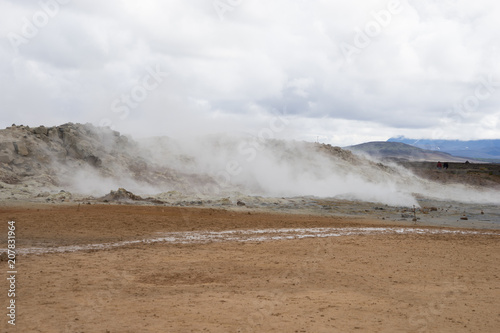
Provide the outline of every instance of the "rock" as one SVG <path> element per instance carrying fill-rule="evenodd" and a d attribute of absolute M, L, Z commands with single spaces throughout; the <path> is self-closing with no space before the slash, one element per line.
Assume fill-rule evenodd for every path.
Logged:
<path fill-rule="evenodd" d="M 26 156 L 30 153 L 29 152 L 24 142 L 13 142 L 13 145 L 16 153 L 22 156 Z"/>
<path fill-rule="evenodd" d="M 43 135 L 47 136 L 48 134 L 48 130 L 45 126 L 41 125 L 43 126 L 37 127 L 32 129 L 32 131 L 34 134 Z"/>
<path fill-rule="evenodd" d="M 223 198 L 223 200 L 222 198 L 220 202 L 221 204 L 222 205 L 231 205 L 232 203 L 230 199 L 228 198 Z"/>
<path fill-rule="evenodd" d="M 83 159 L 91 165 L 95 167 L 100 167 L 102 165 L 102 161 L 99 157 L 92 155 L 88 155 Z"/>
<path fill-rule="evenodd" d="M 143 201 L 143 198 L 132 193 L 123 188 L 120 188 L 116 191 L 110 191 L 110 193 L 100 199 L 105 202 L 114 201 L 130 201 L 128 200 L 137 201 Z"/>
<path fill-rule="evenodd" d="M 11 163 L 14 159 L 10 154 L 2 153 L 0 153 L 0 163 L 4 163 L 7 164 Z"/>
<path fill-rule="evenodd" d="M 314 144 L 317 150 L 327 154 L 344 160 L 350 162 L 355 162 L 358 160 L 357 158 L 351 151 L 347 150 L 341 148 L 336 146 L 332 146 L 329 144 L 321 144 L 318 143 Z"/>
<path fill-rule="evenodd" d="M 72 198 L 72 194 L 69 192 L 62 191 L 62 192 L 57 193 L 49 196 L 46 200 L 49 201 L 49 200 L 54 201 L 54 200 L 61 201 L 61 202 L 69 200 Z"/>
<path fill-rule="evenodd" d="M 3 141 L 5 142 L 0 142 L 0 151 L 9 152 L 15 152 L 14 147 L 12 143 L 13 142 L 7 141 Z"/>
<path fill-rule="evenodd" d="M 14 145 L 10 142 L 0 142 L 0 162 L 3 163 L 7 164 L 11 163 L 14 159 L 15 152 Z"/>
<path fill-rule="evenodd" d="M 17 157 L 13 159 L 12 163 L 17 166 L 23 166 L 25 163 L 24 159 L 21 157 L 17 156 Z"/>
<path fill-rule="evenodd" d="M 70 129 L 64 129 L 62 139 L 64 144 L 64 148 L 66 148 L 68 156 L 78 159 L 84 159 L 82 160 L 90 159 L 91 164 L 95 165 L 100 163 L 100 159 L 96 157 L 93 153 L 94 149 L 91 143 L 84 138 L 87 138 L 77 131 Z"/>
<path fill-rule="evenodd" d="M 19 178 L 15 175 L 8 175 L 10 176 L 5 176 L 1 178 L 1 181 L 6 184 L 13 185 L 19 184 L 20 182 Z"/>
<path fill-rule="evenodd" d="M 56 147 L 60 147 L 61 144 L 62 146 L 62 141 L 60 137 L 59 136 L 59 130 L 58 132 L 57 128 L 49 128 L 47 131 L 48 135 L 47 133 L 48 144 L 54 149 Z"/>
<path fill-rule="evenodd" d="M 238 207 L 239 206 L 245 206 L 247 205 L 243 202 L 239 200 L 237 202 Z"/>

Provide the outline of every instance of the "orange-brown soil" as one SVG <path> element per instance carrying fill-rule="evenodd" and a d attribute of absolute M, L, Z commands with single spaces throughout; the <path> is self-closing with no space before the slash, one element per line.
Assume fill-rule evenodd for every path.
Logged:
<path fill-rule="evenodd" d="M 144 243 L 95 251 L 17 255 L 16 294 L 16 327 L 7 323 L 7 281 L 0 284 L 1 303 L 4 312 L 0 328 L 2 332 L 282 332 L 498 332 L 500 319 L 500 232 L 493 231 L 488 235 L 417 234 L 353 235 L 336 237 L 244 242 L 231 241 L 190 244 Z M 3 224 L 2 248 L 6 247 L 7 221 L 16 220 L 17 249 L 33 247 L 43 248 L 142 239 L 166 232 L 304 227 L 380 226 L 380 220 L 243 212 L 207 209 L 113 205 L 35 206 L 28 204 L 20 207 L 0 207 L 0 220 Z M 6 276 L 7 263 L 3 260 L 0 265 Z"/>

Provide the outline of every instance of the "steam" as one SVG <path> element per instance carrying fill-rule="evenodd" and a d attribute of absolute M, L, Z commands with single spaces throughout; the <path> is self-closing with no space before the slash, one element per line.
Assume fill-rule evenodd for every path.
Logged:
<path fill-rule="evenodd" d="M 419 206 L 416 198 L 421 197 L 462 202 L 499 203 L 499 192 L 491 190 L 478 190 L 462 185 L 442 185 L 419 178 L 403 167 L 396 165 L 385 166 L 365 158 L 353 156 L 348 153 L 330 154 L 318 150 L 319 145 L 302 142 L 270 140 L 261 140 L 251 137 L 228 135 L 212 135 L 186 141 L 177 141 L 170 139 L 151 139 L 147 141 L 150 148 L 155 150 L 156 162 L 175 166 L 191 172 L 210 175 L 216 183 L 208 188 L 209 194 L 223 196 L 237 190 L 249 195 L 277 197 L 310 196 L 376 202 L 393 206 Z M 194 187 L 190 188 L 199 194 L 207 194 L 207 188 Z M 151 143 L 155 140 L 162 143 L 161 149 Z"/>
<path fill-rule="evenodd" d="M 498 204 L 500 197 L 500 191 L 480 189 L 460 184 L 443 185 L 420 178 L 403 167 L 395 164 L 383 164 L 378 161 L 355 155 L 348 151 L 326 145 L 304 142 L 277 140 L 270 137 L 235 134 L 207 135 L 181 139 L 165 137 L 156 137 L 134 141 L 108 129 L 96 128 L 90 125 L 72 125 L 65 128 L 63 136 L 53 135 L 33 151 L 43 152 L 37 159 L 50 157 L 53 162 L 51 170 L 59 170 L 57 176 L 61 185 L 77 193 L 99 196 L 121 187 L 140 195 L 153 195 L 175 190 L 196 197 L 225 197 L 243 194 L 270 197 L 292 197 L 307 196 L 373 202 L 394 206 L 419 207 L 418 199 L 422 198 L 469 203 Z"/>
<path fill-rule="evenodd" d="M 63 178 L 63 183 L 69 185 L 68 189 L 76 193 L 91 195 L 98 197 L 110 192 L 110 190 L 114 190 L 120 188 L 125 188 L 137 194 L 142 195 L 152 193 L 159 193 L 159 188 L 145 182 L 139 182 L 126 173 L 118 173 L 112 177 L 103 175 L 91 168 L 87 167 L 83 167 L 83 168 L 74 172 L 71 176 L 67 175 Z"/>
<path fill-rule="evenodd" d="M 388 167 L 395 171 L 394 176 L 395 179 L 400 179 L 399 186 L 403 188 L 406 193 L 410 193 L 415 197 L 431 199 L 442 201 L 452 201 L 464 203 L 485 204 L 498 204 L 500 201 L 500 191 L 493 189 L 486 189 L 463 184 L 443 184 L 418 177 L 409 170 L 398 164 L 385 162 Z M 366 155 L 362 155 L 366 158 L 376 163 L 381 163 L 380 161 Z"/>

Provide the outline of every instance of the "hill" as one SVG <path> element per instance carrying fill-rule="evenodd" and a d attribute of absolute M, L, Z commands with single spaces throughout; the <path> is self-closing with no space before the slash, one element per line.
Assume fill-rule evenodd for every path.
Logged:
<path fill-rule="evenodd" d="M 481 159 L 496 162 L 500 162 L 500 140 L 472 140 L 468 141 L 452 140 L 413 139 L 402 137 L 397 137 L 395 138 L 391 138 L 386 142 L 395 142 L 404 143 L 416 147 L 428 150 L 444 152 L 456 156 L 468 158 Z"/>
<path fill-rule="evenodd" d="M 52 191 L 63 188 L 77 192 L 90 194 L 101 193 L 119 187 L 128 187 L 141 188 L 145 191 L 152 190 L 153 186 L 179 190 L 189 188 L 188 178 L 182 171 L 152 163 L 147 156 L 148 151 L 136 142 L 108 128 L 99 128 L 89 124 L 77 124 L 69 123 L 58 126 L 44 127 L 12 126 L 0 131 L 0 185 L 4 187 L 8 185 L 18 185 L 24 187 L 25 192 L 34 191 Z"/>
<path fill-rule="evenodd" d="M 405 161 L 431 161 L 438 162 L 436 161 L 449 162 L 465 162 L 467 159 L 450 155 L 446 153 L 423 149 L 408 144 L 397 142 L 370 142 L 347 147 L 344 148 L 358 154 L 365 154 L 378 159 L 404 160 Z"/>

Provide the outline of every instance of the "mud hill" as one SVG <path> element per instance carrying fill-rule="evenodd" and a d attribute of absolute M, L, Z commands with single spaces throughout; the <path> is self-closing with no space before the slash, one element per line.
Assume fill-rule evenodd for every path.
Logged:
<path fill-rule="evenodd" d="M 187 186 L 186 175 L 165 166 L 155 165 L 142 156 L 144 153 L 137 143 L 118 132 L 105 128 L 97 128 L 90 124 L 75 124 L 70 123 L 59 126 L 31 128 L 27 126 L 12 126 L 0 131 L 0 181 L 6 184 L 15 185 L 23 185 L 27 188 L 32 187 L 48 190 L 73 185 L 85 188 L 85 183 L 94 180 L 112 183 L 116 182 L 128 184 L 134 182 L 138 184 L 163 186 L 173 189 L 182 189 Z M 74 183 L 77 178 L 79 183 Z"/>

